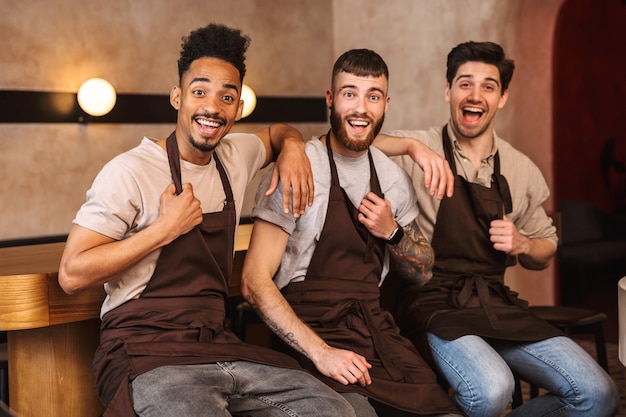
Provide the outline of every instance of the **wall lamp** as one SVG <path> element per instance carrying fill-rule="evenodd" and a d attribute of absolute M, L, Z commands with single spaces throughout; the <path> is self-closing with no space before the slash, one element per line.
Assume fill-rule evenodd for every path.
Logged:
<path fill-rule="evenodd" d="M 242 118 L 248 117 L 254 110 L 256 106 L 257 100 L 256 95 L 252 88 L 246 84 L 243 84 L 242 87 L 241 98 L 244 102 L 244 105 L 242 113 Z"/>
<path fill-rule="evenodd" d="M 97 117 L 107 115 L 114 107 L 116 102 L 117 96 L 115 89 L 109 82 L 101 78 L 91 78 L 84 82 L 80 87 L 77 93 L 77 101 L 82 110 L 89 115 Z"/>

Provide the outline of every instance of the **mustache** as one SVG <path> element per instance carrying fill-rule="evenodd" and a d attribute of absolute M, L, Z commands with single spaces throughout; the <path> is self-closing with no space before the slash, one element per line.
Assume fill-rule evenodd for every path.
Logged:
<path fill-rule="evenodd" d="M 217 113 L 213 114 L 207 113 L 197 113 L 193 115 L 193 119 L 200 117 L 208 119 L 212 119 L 217 120 L 222 124 L 226 124 L 226 119 L 218 114 Z"/>

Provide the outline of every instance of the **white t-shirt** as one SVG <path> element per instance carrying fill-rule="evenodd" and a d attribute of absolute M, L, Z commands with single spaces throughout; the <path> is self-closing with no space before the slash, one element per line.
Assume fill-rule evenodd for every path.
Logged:
<path fill-rule="evenodd" d="M 144 137 L 138 146 L 114 158 L 103 167 L 88 191 L 86 201 L 77 213 L 73 223 L 117 240 L 128 238 L 155 222 L 159 214 L 160 196 L 172 182 L 166 150 L 157 145 L 155 139 Z M 216 152 L 226 171 L 233 191 L 238 221 L 240 216 L 246 187 L 265 161 L 265 148 L 261 140 L 255 134 L 228 134 L 216 148 Z M 107 295 L 101 310 L 101 315 L 130 299 L 139 297 L 153 273 L 160 250 L 156 250 L 145 258 L 104 285 Z M 181 175 L 183 183 L 191 183 L 196 197 L 200 200 L 203 213 L 222 211 L 225 195 L 213 157 L 209 164 L 201 166 L 181 160 Z"/>
<path fill-rule="evenodd" d="M 284 287 L 291 282 L 303 281 L 315 248 L 321 234 L 327 212 L 331 178 L 330 167 L 326 147 L 316 137 L 306 143 L 306 152 L 312 166 L 315 191 L 313 206 L 307 208 L 304 214 L 296 220 L 291 214 L 282 212 L 281 190 L 266 198 L 263 191 L 269 183 L 270 175 L 264 176 L 256 196 L 256 203 L 252 216 L 278 225 L 291 235 L 279 269 L 275 277 L 275 281 L 279 289 Z M 406 226 L 418 216 L 415 191 L 406 172 L 377 149 L 372 147 L 371 153 L 384 197 L 390 201 L 394 217 L 400 225 Z M 334 153 L 334 160 L 337 167 L 340 185 L 346 192 L 354 206 L 358 207 L 370 188 L 370 172 L 368 156 L 365 154 L 358 158 L 347 157 Z M 387 274 L 384 270 L 383 277 Z"/>

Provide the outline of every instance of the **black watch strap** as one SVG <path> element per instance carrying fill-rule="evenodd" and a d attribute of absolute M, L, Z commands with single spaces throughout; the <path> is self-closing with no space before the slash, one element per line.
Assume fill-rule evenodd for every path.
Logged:
<path fill-rule="evenodd" d="M 398 223 L 396 228 L 387 240 L 386 243 L 392 245 L 396 245 L 401 241 L 404 236 L 404 232 L 402 227 L 401 227 Z"/>

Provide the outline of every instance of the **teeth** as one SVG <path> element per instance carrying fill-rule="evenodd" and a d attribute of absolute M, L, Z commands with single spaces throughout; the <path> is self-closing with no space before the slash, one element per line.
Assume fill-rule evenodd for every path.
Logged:
<path fill-rule="evenodd" d="M 349 121 L 349 123 L 353 126 L 358 126 L 365 127 L 369 125 L 369 122 L 363 121 Z"/>
<path fill-rule="evenodd" d="M 215 127 L 215 128 L 220 126 L 220 123 L 207 120 L 203 119 L 197 119 L 197 122 L 202 125 L 205 126 L 211 127 Z"/>
<path fill-rule="evenodd" d="M 475 107 L 464 107 L 463 110 L 464 111 L 476 113 L 482 113 L 483 111 L 482 109 Z"/>

